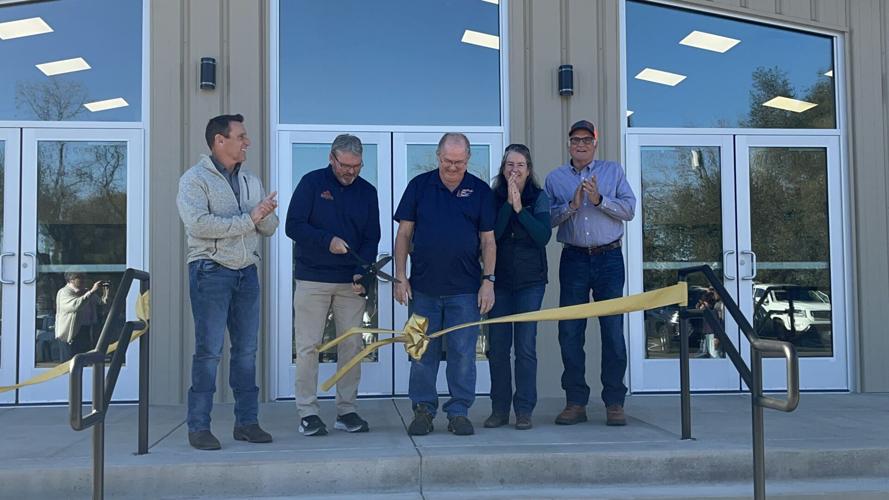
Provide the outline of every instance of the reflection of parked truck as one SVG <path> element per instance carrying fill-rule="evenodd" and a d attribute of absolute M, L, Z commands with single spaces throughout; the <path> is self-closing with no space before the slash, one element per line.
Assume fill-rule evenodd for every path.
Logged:
<path fill-rule="evenodd" d="M 831 309 L 830 300 L 827 294 L 813 288 L 794 285 L 754 284 L 754 303 L 756 307 L 754 318 L 756 329 L 762 333 L 768 333 L 781 340 L 794 340 L 804 335 L 818 338 L 820 334 L 829 335 L 831 324 Z M 790 313 L 791 301 L 793 305 L 792 315 Z"/>

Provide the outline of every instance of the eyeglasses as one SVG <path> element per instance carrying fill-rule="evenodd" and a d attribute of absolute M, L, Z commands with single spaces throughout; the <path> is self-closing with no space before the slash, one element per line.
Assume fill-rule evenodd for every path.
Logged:
<path fill-rule="evenodd" d="M 440 157 L 440 161 L 443 166 L 448 167 L 453 167 L 462 168 L 466 166 L 469 160 L 460 160 L 454 161 L 443 158 Z"/>
<path fill-rule="evenodd" d="M 577 146 L 582 144 L 585 145 L 591 145 L 594 141 L 594 137 L 590 136 L 585 137 L 573 137 L 569 138 L 569 144 L 572 146 Z"/>
<path fill-rule="evenodd" d="M 336 162 L 338 167 L 344 170 L 356 171 L 361 169 L 363 166 L 363 162 L 361 162 L 356 165 L 351 165 L 342 163 L 335 154 L 333 156 Z"/>
<path fill-rule="evenodd" d="M 504 167 L 511 168 L 526 168 L 528 167 L 527 163 L 521 162 L 506 162 Z"/>

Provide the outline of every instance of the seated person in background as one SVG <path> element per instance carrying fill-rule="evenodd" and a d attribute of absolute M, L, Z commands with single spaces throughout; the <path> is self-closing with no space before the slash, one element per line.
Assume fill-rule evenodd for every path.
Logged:
<path fill-rule="evenodd" d="M 95 346 L 92 336 L 94 327 L 98 321 L 97 305 L 102 304 L 107 304 L 110 290 L 110 283 L 106 281 L 95 281 L 90 289 L 84 287 L 85 275 L 79 272 L 65 272 L 66 285 L 59 290 L 56 297 L 56 311 L 55 336 L 69 345 L 71 355 L 89 351 Z"/>

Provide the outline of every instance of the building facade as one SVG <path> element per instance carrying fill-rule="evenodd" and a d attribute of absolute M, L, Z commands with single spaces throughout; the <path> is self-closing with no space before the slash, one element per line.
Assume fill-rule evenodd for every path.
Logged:
<path fill-rule="evenodd" d="M 383 235 L 379 252 L 391 254 L 396 226 L 390 216 L 412 176 L 435 167 L 434 147 L 443 131 L 465 131 L 472 142 L 471 172 L 489 181 L 496 174 L 504 146 L 523 142 L 531 148 L 539 179 L 567 160 L 566 127 L 580 118 L 595 122 L 599 132 L 598 158 L 621 160 L 640 203 L 624 237 L 628 294 L 670 284 L 680 267 L 702 263 L 713 266 L 731 294 L 764 336 L 790 340 L 800 353 L 801 384 L 806 391 L 889 391 L 889 371 L 881 359 L 888 350 L 889 232 L 886 80 L 888 8 L 879 0 L 562 0 L 555 2 L 508 0 L 401 1 L 195 0 L 96 0 L 75 9 L 73 0 L 45 2 L 12 2 L 0 6 L 0 54 L 8 63 L 0 80 L 0 164 L 3 168 L 2 329 L 0 336 L 0 386 L 25 380 L 65 360 L 73 349 L 55 337 L 56 295 L 69 271 L 114 284 L 126 267 L 146 268 L 152 275 L 151 401 L 182 404 L 188 388 L 193 338 L 183 232 L 175 206 L 178 177 L 206 151 L 203 135 L 207 118 L 221 113 L 243 113 L 252 142 L 247 164 L 279 198 L 281 218 L 299 177 L 326 164 L 326 152 L 337 133 L 356 133 L 366 145 L 362 175 L 378 188 Z M 259 362 L 260 386 L 267 401 L 294 397 L 292 242 L 279 230 L 262 253 L 263 312 Z M 674 308 L 629 314 L 626 329 L 630 362 L 627 384 L 635 394 L 678 390 L 678 341 Z M 717 343 L 701 328 L 692 334 L 692 384 L 697 391 L 742 391 L 742 382 Z M 405 395 L 409 363 L 401 347 L 389 347 L 362 364 L 362 395 Z M 538 386 L 541 396 L 559 396 L 561 367 L 555 324 L 540 324 Z M 408 312 L 392 300 L 390 286 L 382 283 L 369 298 L 364 323 L 381 329 L 403 325 Z M 62 379 L 0 395 L 0 405 L 67 400 Z M 550 276 L 543 307 L 557 307 L 559 246 L 553 239 L 548 249 Z M 123 400 L 135 398 L 136 352 L 130 355 L 116 394 Z M 596 334 L 587 343 L 589 380 L 597 385 L 599 350 Z M 782 387 L 783 361 L 767 360 L 765 384 L 776 389 Z M 201 88 L 200 60 L 215 58 L 215 88 Z M 479 393 L 487 392 L 484 338 L 479 344 Z M 226 358 L 219 369 L 219 400 L 228 400 Z M 571 64 L 570 93 L 559 83 L 558 67 Z M 336 357 L 322 355 L 322 376 L 333 373 Z M 690 282 L 692 303 L 707 291 L 701 281 Z M 104 312 L 99 303 L 88 317 L 97 325 Z M 745 352 L 736 325 L 725 326 Z M 109 29 L 76 29 L 86 21 Z"/>

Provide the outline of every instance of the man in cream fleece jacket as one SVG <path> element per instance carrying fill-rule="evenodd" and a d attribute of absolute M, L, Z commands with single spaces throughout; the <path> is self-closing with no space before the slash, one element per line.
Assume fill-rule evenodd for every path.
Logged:
<path fill-rule="evenodd" d="M 228 327 L 231 344 L 230 383 L 235 398 L 233 439 L 257 443 L 271 442 L 273 437 L 258 426 L 258 388 L 255 382 L 255 362 L 259 321 L 260 290 L 256 266 L 260 261 L 261 236 L 271 236 L 278 226 L 276 193 L 265 194 L 260 180 L 241 166 L 250 144 L 243 123 L 243 115 L 218 115 L 209 121 L 204 134 L 212 155 L 205 155 L 180 178 L 177 204 L 187 237 L 190 296 L 195 326 L 195 349 L 192 366 L 192 384 L 189 390 L 187 423 L 189 444 L 198 450 L 213 450 L 221 448 L 220 441 L 210 432 L 210 419 L 218 364 L 222 354 L 225 328 Z"/>

